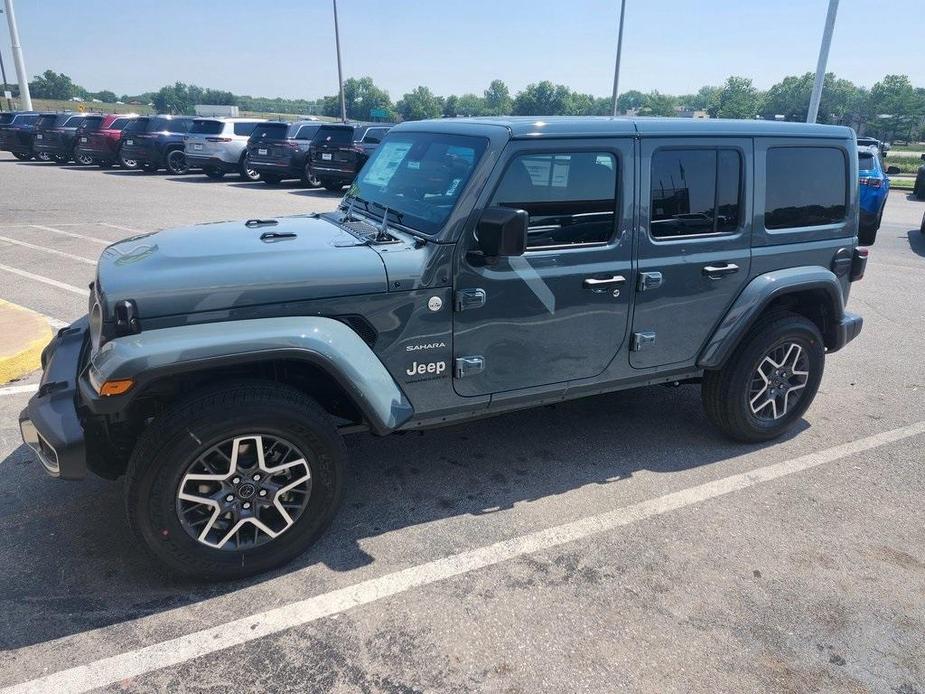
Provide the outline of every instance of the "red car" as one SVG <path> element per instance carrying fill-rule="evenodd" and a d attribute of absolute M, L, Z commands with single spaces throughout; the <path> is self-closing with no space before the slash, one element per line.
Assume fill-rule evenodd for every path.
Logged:
<path fill-rule="evenodd" d="M 124 168 L 136 169 L 138 164 L 131 160 L 123 160 L 120 153 L 121 144 L 120 139 L 122 131 L 128 123 L 136 118 L 137 114 L 105 114 L 103 115 L 88 115 L 77 132 L 75 154 L 75 158 L 81 163 L 94 163 L 104 169 L 118 163 Z"/>

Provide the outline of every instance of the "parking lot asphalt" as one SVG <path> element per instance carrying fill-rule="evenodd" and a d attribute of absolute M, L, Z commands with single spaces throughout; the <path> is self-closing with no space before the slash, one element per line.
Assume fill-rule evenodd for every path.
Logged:
<path fill-rule="evenodd" d="M 16 418 L 37 376 L 0 392 L 0 692 L 13 691 L 507 691 L 752 691 L 925 692 L 925 301 L 925 239 L 918 230 L 925 204 L 893 191 L 864 280 L 853 286 L 848 306 L 866 319 L 863 331 L 845 350 L 829 357 L 820 393 L 793 436 L 765 445 L 732 444 L 708 426 L 696 386 L 646 388 L 511 414 L 445 429 L 384 438 L 363 434 L 347 438 L 350 461 L 344 504 L 327 536 L 291 566 L 244 582 L 207 584 L 167 579 L 140 553 L 124 519 L 121 483 L 90 479 L 77 483 L 51 481 L 20 443 Z M 273 189 L 267 185 L 18 162 L 0 154 L 0 297 L 65 322 L 84 314 L 94 259 L 107 241 L 164 226 L 332 209 L 338 196 L 291 185 Z"/>

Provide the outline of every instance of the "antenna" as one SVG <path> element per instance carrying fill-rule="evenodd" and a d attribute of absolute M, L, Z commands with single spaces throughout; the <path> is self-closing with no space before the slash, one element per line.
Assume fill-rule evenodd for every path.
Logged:
<path fill-rule="evenodd" d="M 388 233 L 388 224 L 387 217 L 389 212 L 389 208 L 385 206 L 381 224 L 379 227 L 376 239 L 377 242 L 384 242 L 390 240 L 390 236 Z"/>

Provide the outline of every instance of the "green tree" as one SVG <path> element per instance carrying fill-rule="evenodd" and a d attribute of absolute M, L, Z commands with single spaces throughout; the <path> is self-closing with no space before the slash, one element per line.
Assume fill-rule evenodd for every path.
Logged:
<path fill-rule="evenodd" d="M 347 78 L 343 86 L 347 119 L 365 121 L 370 119 L 372 109 L 384 109 L 389 115 L 389 119 L 394 119 L 395 109 L 387 92 L 374 84 L 372 78 L 367 76 L 362 78 Z M 322 113 L 329 116 L 340 117 L 340 107 L 338 95 L 324 97 L 322 101 Z"/>
<path fill-rule="evenodd" d="M 87 92 L 81 87 L 73 83 L 70 77 L 62 73 L 57 73 L 52 70 L 47 70 L 40 75 L 36 75 L 33 81 L 29 83 L 30 92 L 33 97 L 47 99 L 67 100 L 77 96 L 83 96 Z"/>
<path fill-rule="evenodd" d="M 195 113 L 194 105 L 204 103 L 202 96 L 206 90 L 196 85 L 190 85 L 180 82 L 174 84 L 162 87 L 154 96 L 152 100 L 155 109 L 160 113 L 182 114 L 191 115 Z"/>
<path fill-rule="evenodd" d="M 98 92 L 89 94 L 92 98 L 96 98 L 105 103 L 113 103 L 117 100 L 117 96 L 114 92 L 107 90 L 103 90 Z"/>
<path fill-rule="evenodd" d="M 730 76 L 719 91 L 714 94 L 714 102 L 708 107 L 711 117 L 726 118 L 751 119 L 757 115 L 761 105 L 760 92 L 752 85 L 752 80 L 744 77 Z"/>
<path fill-rule="evenodd" d="M 708 111 L 715 104 L 722 89 L 721 87 L 706 85 L 699 89 L 696 94 L 681 96 L 679 100 L 680 105 L 694 111 Z"/>
<path fill-rule="evenodd" d="M 676 109 L 677 103 L 676 97 L 658 92 L 656 89 L 645 95 L 645 101 L 639 113 L 646 116 L 675 116 L 677 113 Z"/>
<path fill-rule="evenodd" d="M 513 114 L 520 115 L 546 116 L 553 115 L 564 115 L 571 112 L 572 94 L 569 88 L 563 85 L 556 85 L 549 81 L 528 85 L 524 90 L 516 95 L 513 104 Z"/>
<path fill-rule="evenodd" d="M 646 95 L 637 90 L 630 90 L 619 95 L 617 102 L 617 107 L 618 113 L 625 113 L 630 110 L 637 110 L 644 106 L 646 101 Z"/>
<path fill-rule="evenodd" d="M 459 101 L 459 97 L 455 95 L 449 95 L 444 101 L 443 112 L 443 116 L 447 118 L 454 118 L 460 115 L 458 105 Z"/>
<path fill-rule="evenodd" d="M 494 79 L 484 93 L 484 115 L 507 115 L 511 113 L 513 106 L 513 101 L 507 86 L 501 79 Z"/>
<path fill-rule="evenodd" d="M 395 107 L 403 120 L 419 120 L 440 117 L 443 111 L 443 104 L 426 86 L 417 86 L 412 92 L 405 94 Z"/>
<path fill-rule="evenodd" d="M 870 109 L 872 113 L 871 125 L 882 138 L 891 139 L 898 137 L 905 139 L 911 139 L 916 136 L 921 126 L 922 119 L 925 115 L 925 96 L 921 90 L 916 90 L 907 76 L 891 74 L 886 76 L 871 88 L 869 96 Z"/>
<path fill-rule="evenodd" d="M 458 96 L 456 109 L 459 116 L 475 116 L 488 115 L 487 106 L 483 98 L 475 94 L 470 93 Z"/>

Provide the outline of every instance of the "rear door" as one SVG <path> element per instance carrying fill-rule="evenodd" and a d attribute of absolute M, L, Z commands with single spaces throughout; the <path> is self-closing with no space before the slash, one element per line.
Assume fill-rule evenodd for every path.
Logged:
<path fill-rule="evenodd" d="M 751 244 L 753 145 L 751 139 L 648 138 L 641 141 L 640 232 L 637 248 L 637 280 L 630 355 L 630 365 L 637 369 L 693 362 L 706 340 L 748 280 L 751 260 Z"/>
<path fill-rule="evenodd" d="M 457 254 L 457 310 L 454 314 L 454 355 L 461 363 L 478 365 L 474 372 L 458 373 L 454 383 L 457 394 L 471 396 L 498 393 L 592 377 L 602 373 L 620 350 L 626 335 L 633 278 L 632 241 L 634 174 L 633 138 L 555 141 L 515 141 L 509 144 L 507 161 L 500 172 L 495 172 L 479 202 L 479 207 L 498 206 L 526 210 L 529 215 L 529 234 L 526 254 L 489 263 L 465 250 L 475 248 L 476 220 L 472 220 Z"/>
<path fill-rule="evenodd" d="M 355 174 L 366 159 L 358 147 L 354 145 L 354 126 L 322 126 L 316 134 L 312 144 L 312 167 L 317 171 L 336 171 Z"/>
<path fill-rule="evenodd" d="M 283 156 L 287 162 L 291 154 L 292 150 L 287 139 L 287 132 L 291 129 L 288 124 L 272 122 L 259 124 L 254 130 L 248 141 L 248 157 L 252 164 L 269 163 L 278 163 Z"/>

